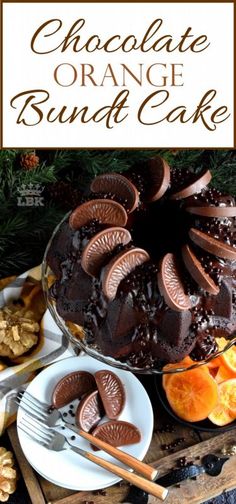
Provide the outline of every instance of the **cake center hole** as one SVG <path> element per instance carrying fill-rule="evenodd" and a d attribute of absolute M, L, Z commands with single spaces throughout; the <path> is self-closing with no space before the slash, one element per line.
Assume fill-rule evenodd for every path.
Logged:
<path fill-rule="evenodd" d="M 179 202 L 167 200 L 162 202 L 162 200 L 151 204 L 142 216 L 140 212 L 140 217 L 134 225 L 132 234 L 135 246 L 143 248 L 148 251 L 152 259 L 156 261 L 160 259 L 167 253 L 177 253 L 179 254 L 181 246 L 188 241 L 188 232 L 191 226 L 191 216 L 181 208 Z"/>

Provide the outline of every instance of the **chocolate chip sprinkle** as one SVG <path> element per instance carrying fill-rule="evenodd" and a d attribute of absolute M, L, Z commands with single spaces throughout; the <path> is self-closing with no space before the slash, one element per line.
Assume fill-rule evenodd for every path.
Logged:
<path fill-rule="evenodd" d="M 168 444 L 163 444 L 161 445 L 161 449 L 165 451 L 172 451 L 177 447 L 184 443 L 185 442 L 185 438 L 176 438 L 175 440 Z"/>

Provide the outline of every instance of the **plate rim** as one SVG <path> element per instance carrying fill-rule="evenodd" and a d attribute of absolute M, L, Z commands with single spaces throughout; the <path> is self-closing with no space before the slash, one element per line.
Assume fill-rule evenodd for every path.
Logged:
<path fill-rule="evenodd" d="M 22 434 L 23 436 L 23 440 L 26 435 L 19 429 L 19 420 L 24 413 L 19 406 L 17 414 L 17 430 L 21 447 L 23 452 L 29 463 L 34 469 L 38 473 L 46 479 L 51 482 L 62 487 L 76 491 L 92 491 L 101 488 L 106 488 L 115 484 L 122 479 L 111 473 L 112 480 L 102 482 L 104 483 L 95 482 L 95 485 L 91 486 L 81 484 L 81 479 L 76 480 L 76 485 L 70 484 L 56 480 L 52 477 L 47 475 L 43 472 L 41 467 L 37 468 L 34 459 L 32 461 L 28 452 L 22 444 Z M 135 457 L 142 460 L 147 452 L 151 443 L 154 425 L 154 414 L 150 398 L 142 384 L 134 374 L 123 370 L 117 370 L 117 373 L 127 376 L 128 381 L 130 375 L 134 387 L 137 383 L 146 398 L 146 404 L 148 405 L 149 415 L 148 414 L 150 428 L 147 437 L 146 442 L 141 451 L 137 456 L 135 453 Z M 110 368 L 112 371 L 112 367 L 106 364 L 99 362 L 86 354 L 79 356 L 73 356 L 63 360 L 63 363 L 64 375 L 74 371 L 73 370 L 73 363 L 66 373 L 65 367 L 67 359 L 71 364 L 72 360 L 78 364 L 78 370 L 81 365 L 81 361 L 79 359 L 83 357 L 94 365 L 94 372 L 96 372 L 98 365 L 101 370 L 104 364 L 104 368 Z M 58 361 L 45 368 L 30 382 L 29 386 L 38 379 L 38 377 L 49 369 L 57 367 L 59 371 L 62 361 Z M 89 478 L 86 481 L 87 484 Z"/>

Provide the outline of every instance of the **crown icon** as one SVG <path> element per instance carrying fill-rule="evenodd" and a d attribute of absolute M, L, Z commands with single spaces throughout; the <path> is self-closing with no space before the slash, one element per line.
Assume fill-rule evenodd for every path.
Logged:
<path fill-rule="evenodd" d="M 39 184 L 35 184 L 29 183 L 28 185 L 24 184 L 22 184 L 19 188 L 18 186 L 17 192 L 22 196 L 40 196 L 42 193 L 44 189 L 44 186 L 42 186 Z"/>

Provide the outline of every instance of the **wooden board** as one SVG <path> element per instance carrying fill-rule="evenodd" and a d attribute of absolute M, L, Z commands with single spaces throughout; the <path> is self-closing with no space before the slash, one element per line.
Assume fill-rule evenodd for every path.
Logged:
<path fill-rule="evenodd" d="M 174 467 L 177 458 L 184 456 L 189 460 L 199 462 L 199 458 L 206 454 L 219 452 L 226 444 L 236 444 L 236 436 L 234 431 L 214 436 L 189 429 L 173 422 L 157 401 L 155 396 L 152 377 L 146 377 L 142 382 L 148 391 L 152 401 L 155 413 L 155 427 L 152 441 L 145 460 L 159 469 L 161 475 Z M 118 484 L 99 492 L 74 492 L 52 484 L 41 477 L 31 468 L 24 456 L 19 444 L 15 424 L 8 429 L 9 437 L 33 504 L 118 504 L 125 500 L 129 489 L 127 483 Z M 199 476 L 197 480 L 189 480 L 181 483 L 180 488 L 172 487 L 166 500 L 166 504 L 199 504 L 220 494 L 225 490 L 236 488 L 236 456 L 232 456 L 224 465 L 221 473 L 217 478 L 204 475 Z M 159 500 L 151 497 L 152 504 L 159 504 Z"/>

